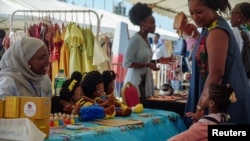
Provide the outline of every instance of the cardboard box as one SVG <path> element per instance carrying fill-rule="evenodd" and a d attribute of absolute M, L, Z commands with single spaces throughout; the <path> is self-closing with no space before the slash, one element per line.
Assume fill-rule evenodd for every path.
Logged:
<path fill-rule="evenodd" d="M 4 117 L 5 105 L 5 100 L 0 100 L 0 118 L 3 118 Z"/>
<path fill-rule="evenodd" d="M 21 98 L 17 96 L 6 96 L 5 101 L 5 117 L 8 118 L 19 118 L 20 108 L 19 110 L 20 106 L 20 100 Z"/>
<path fill-rule="evenodd" d="M 33 121 L 36 126 L 43 132 L 48 136 L 49 134 L 49 128 L 50 130 L 49 122 L 51 110 L 51 97 L 29 97 L 23 96 L 22 98 L 21 96 L 20 113 L 20 118 L 28 118 L 32 121 Z"/>
<path fill-rule="evenodd" d="M 20 114 L 20 118 L 26 118 L 41 119 L 45 119 L 50 117 L 51 109 L 51 97 L 28 97 L 24 96 L 22 97 L 21 98 Z"/>

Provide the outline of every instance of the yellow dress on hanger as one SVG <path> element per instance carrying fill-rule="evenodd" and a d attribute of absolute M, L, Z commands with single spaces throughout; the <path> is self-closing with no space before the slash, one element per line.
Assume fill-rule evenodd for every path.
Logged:
<path fill-rule="evenodd" d="M 82 56 L 83 64 L 82 69 L 83 67 L 83 72 L 89 72 L 96 69 L 95 68 L 93 65 L 93 56 L 94 40 L 94 36 L 91 29 L 89 28 L 85 28 L 87 29 L 83 29 L 83 35 L 85 39 L 85 44 L 83 45 L 82 52 Z"/>
<path fill-rule="evenodd" d="M 69 67 L 69 71 L 71 75 L 74 71 L 78 71 L 82 72 L 82 60 L 81 49 L 84 42 L 83 35 L 80 27 L 76 24 L 72 24 L 70 32 L 71 32 L 70 49 L 71 47 L 70 52 Z"/>

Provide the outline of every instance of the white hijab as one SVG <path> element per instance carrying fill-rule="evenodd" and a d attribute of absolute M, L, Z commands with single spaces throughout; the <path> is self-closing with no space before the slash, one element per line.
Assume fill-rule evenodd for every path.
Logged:
<path fill-rule="evenodd" d="M 3 77 L 8 76 L 13 78 L 18 88 L 23 95 L 27 95 L 26 93 L 30 93 L 28 95 L 34 95 L 34 96 L 38 95 L 31 86 L 31 82 L 38 90 L 41 89 L 41 82 L 44 78 L 45 75 L 39 75 L 33 72 L 28 66 L 28 62 L 32 57 L 41 47 L 46 45 L 42 41 L 36 38 L 30 37 L 22 37 L 24 38 L 18 40 L 9 48 L 6 51 L 2 57 L 0 64 L 1 71 L 0 72 L 0 77 Z"/>

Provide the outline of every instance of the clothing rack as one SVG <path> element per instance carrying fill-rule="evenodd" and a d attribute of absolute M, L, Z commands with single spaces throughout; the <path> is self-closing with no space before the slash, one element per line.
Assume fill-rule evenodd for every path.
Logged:
<path fill-rule="evenodd" d="M 25 14 L 26 13 L 32 13 L 30 14 L 35 13 L 43 14 L 46 13 L 44 14 L 57 13 L 73 13 L 71 14 L 76 13 L 92 13 L 96 16 L 97 20 L 97 29 L 96 34 L 97 36 L 100 30 L 100 22 L 101 18 L 99 18 L 99 16 L 96 11 L 92 10 L 17 10 L 13 12 L 10 18 L 10 32 L 14 31 L 13 30 L 13 25 L 14 15 L 15 17 L 16 13 L 20 13 L 21 12 Z M 73 16 L 72 17 L 73 19 Z"/>

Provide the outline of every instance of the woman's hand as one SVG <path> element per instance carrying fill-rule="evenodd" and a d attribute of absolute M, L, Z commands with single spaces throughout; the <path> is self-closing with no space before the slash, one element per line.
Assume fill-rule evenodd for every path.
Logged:
<path fill-rule="evenodd" d="M 162 57 L 159 59 L 159 63 L 164 64 L 171 64 L 175 62 L 176 60 L 176 58 L 172 56 L 170 57 Z"/>
<path fill-rule="evenodd" d="M 154 71 L 156 71 L 160 70 L 160 68 L 159 66 L 158 68 L 156 63 L 148 63 L 147 62 L 146 67 L 148 67 Z"/>

